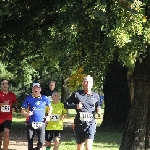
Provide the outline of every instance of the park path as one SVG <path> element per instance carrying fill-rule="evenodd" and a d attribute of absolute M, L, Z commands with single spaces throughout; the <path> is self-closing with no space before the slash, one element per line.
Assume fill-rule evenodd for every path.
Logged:
<path fill-rule="evenodd" d="M 25 127 L 22 131 L 18 131 L 19 129 L 17 131 L 17 128 L 15 134 L 13 130 L 12 133 L 10 135 L 10 139 L 9 150 L 27 150 L 27 145 L 26 132 Z M 62 139 L 65 140 L 70 138 L 70 136 L 73 136 L 72 127 L 73 121 L 74 123 L 74 118 L 65 118 L 64 121 L 64 131 L 62 135 Z M 35 134 L 34 143 L 34 147 L 36 147 L 36 144 L 37 138 Z M 45 150 L 45 147 L 44 147 L 40 150 Z M 99 119 L 101 118 L 96 118 Z"/>
<path fill-rule="evenodd" d="M 16 136 L 14 136 L 15 135 L 13 132 L 13 138 L 12 136 L 11 138 L 10 136 L 9 150 L 27 150 L 27 145 L 26 134 L 22 135 L 24 134 L 20 132 L 20 135 L 18 135 L 18 132 Z M 68 118 L 64 119 L 64 126 L 70 126 L 71 127 L 73 123 L 73 118 L 69 119 L 71 118 L 67 119 Z M 35 138 L 34 144 L 35 146 L 33 147 L 36 147 L 36 135 Z M 44 147 L 40 150 L 45 150 L 45 147 Z M 11 136 L 11 134 L 9 135 Z"/>

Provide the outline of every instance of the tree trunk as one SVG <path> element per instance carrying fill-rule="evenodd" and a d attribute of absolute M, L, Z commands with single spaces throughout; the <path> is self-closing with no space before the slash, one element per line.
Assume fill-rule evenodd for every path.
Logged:
<path fill-rule="evenodd" d="M 117 129 L 121 127 L 125 124 L 129 110 L 131 105 L 131 101 L 129 91 L 127 77 L 127 69 L 120 64 L 119 63 L 116 59 L 109 67 L 106 77 L 106 81 L 104 85 L 104 100 L 105 106 L 103 120 L 100 127 L 108 128 L 107 127 Z"/>
<path fill-rule="evenodd" d="M 120 148 L 120 150 L 150 150 L 150 104 L 150 58 L 150 52 L 148 52 L 146 58 L 143 59 L 141 64 L 138 60 L 136 63 L 133 75 L 134 89 L 134 97 L 132 102 L 132 106 L 127 120 L 126 127 L 124 131 Z"/>
<path fill-rule="evenodd" d="M 130 92 L 131 104 L 134 96 L 134 85 L 133 87 L 134 84 L 133 83 L 132 74 L 131 74 L 127 76 L 128 80 L 129 94 Z"/>
<path fill-rule="evenodd" d="M 65 81 L 62 76 L 61 81 L 61 102 L 64 102 L 70 95 L 70 93 L 69 88 L 65 85 Z"/>

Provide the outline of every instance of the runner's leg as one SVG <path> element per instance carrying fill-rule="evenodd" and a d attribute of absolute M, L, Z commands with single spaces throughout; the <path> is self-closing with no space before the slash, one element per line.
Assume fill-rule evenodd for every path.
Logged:
<path fill-rule="evenodd" d="M 4 135 L 3 146 L 3 150 L 8 150 L 9 140 L 9 134 L 10 130 L 8 128 L 4 128 Z"/>
<path fill-rule="evenodd" d="M 56 130 L 55 133 L 54 146 L 53 150 L 58 150 L 60 140 L 61 134 L 59 130 Z"/>
<path fill-rule="evenodd" d="M 86 128 L 85 132 L 86 130 L 85 135 L 85 150 L 92 150 L 92 147 L 95 134 L 96 130 L 96 125 L 94 122 L 86 126 Z"/>
<path fill-rule="evenodd" d="M 76 144 L 76 150 L 83 150 L 84 148 L 84 143 L 80 143 L 82 144 Z"/>
<path fill-rule="evenodd" d="M 7 120 L 3 122 L 3 127 L 4 131 L 3 136 L 4 134 L 3 146 L 3 150 L 8 150 L 9 140 L 9 135 L 11 127 L 12 121 L 11 120 Z"/>
<path fill-rule="evenodd" d="M 45 140 L 46 150 L 50 150 L 51 146 L 51 142 L 53 138 L 53 131 L 51 130 L 46 130 L 45 133 L 45 138 L 46 142 Z"/>
<path fill-rule="evenodd" d="M 85 142 L 85 150 L 92 150 L 93 140 L 94 139 L 86 139 Z"/>
<path fill-rule="evenodd" d="M 37 150 L 40 150 L 40 147 L 41 149 L 45 142 L 45 125 L 43 122 L 42 127 L 40 127 L 37 131 L 38 141 L 37 146 Z"/>
<path fill-rule="evenodd" d="M 35 130 L 33 129 L 32 125 L 27 125 L 27 134 L 28 146 L 28 150 L 33 150 L 33 138 L 35 134 Z"/>
<path fill-rule="evenodd" d="M 84 126 L 82 125 L 74 124 L 74 129 L 76 140 L 76 150 L 83 150 L 84 148 L 84 144 L 85 139 L 84 135 L 85 137 L 84 130 Z"/>
<path fill-rule="evenodd" d="M 3 132 L 0 132 L 0 150 L 2 149 L 2 144 Z"/>

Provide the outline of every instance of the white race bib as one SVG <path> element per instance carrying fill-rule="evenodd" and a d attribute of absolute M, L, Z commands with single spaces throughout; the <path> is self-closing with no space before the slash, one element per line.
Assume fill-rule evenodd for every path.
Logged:
<path fill-rule="evenodd" d="M 83 121 L 91 121 L 93 116 L 93 114 L 86 112 L 79 112 L 80 114 L 80 120 Z"/>
<path fill-rule="evenodd" d="M 58 114 L 51 114 L 51 121 L 59 121 L 60 119 L 60 115 Z"/>
<path fill-rule="evenodd" d="M 38 128 L 42 127 L 43 122 L 32 122 L 32 127 L 35 129 L 40 129 Z"/>
<path fill-rule="evenodd" d="M 10 112 L 10 105 L 2 105 L 1 108 L 1 112 Z"/>

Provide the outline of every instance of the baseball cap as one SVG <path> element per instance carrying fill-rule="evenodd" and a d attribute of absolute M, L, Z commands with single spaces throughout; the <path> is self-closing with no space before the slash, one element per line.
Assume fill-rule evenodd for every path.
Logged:
<path fill-rule="evenodd" d="M 38 83 L 33 83 L 33 87 L 36 86 L 40 87 L 40 84 Z"/>

